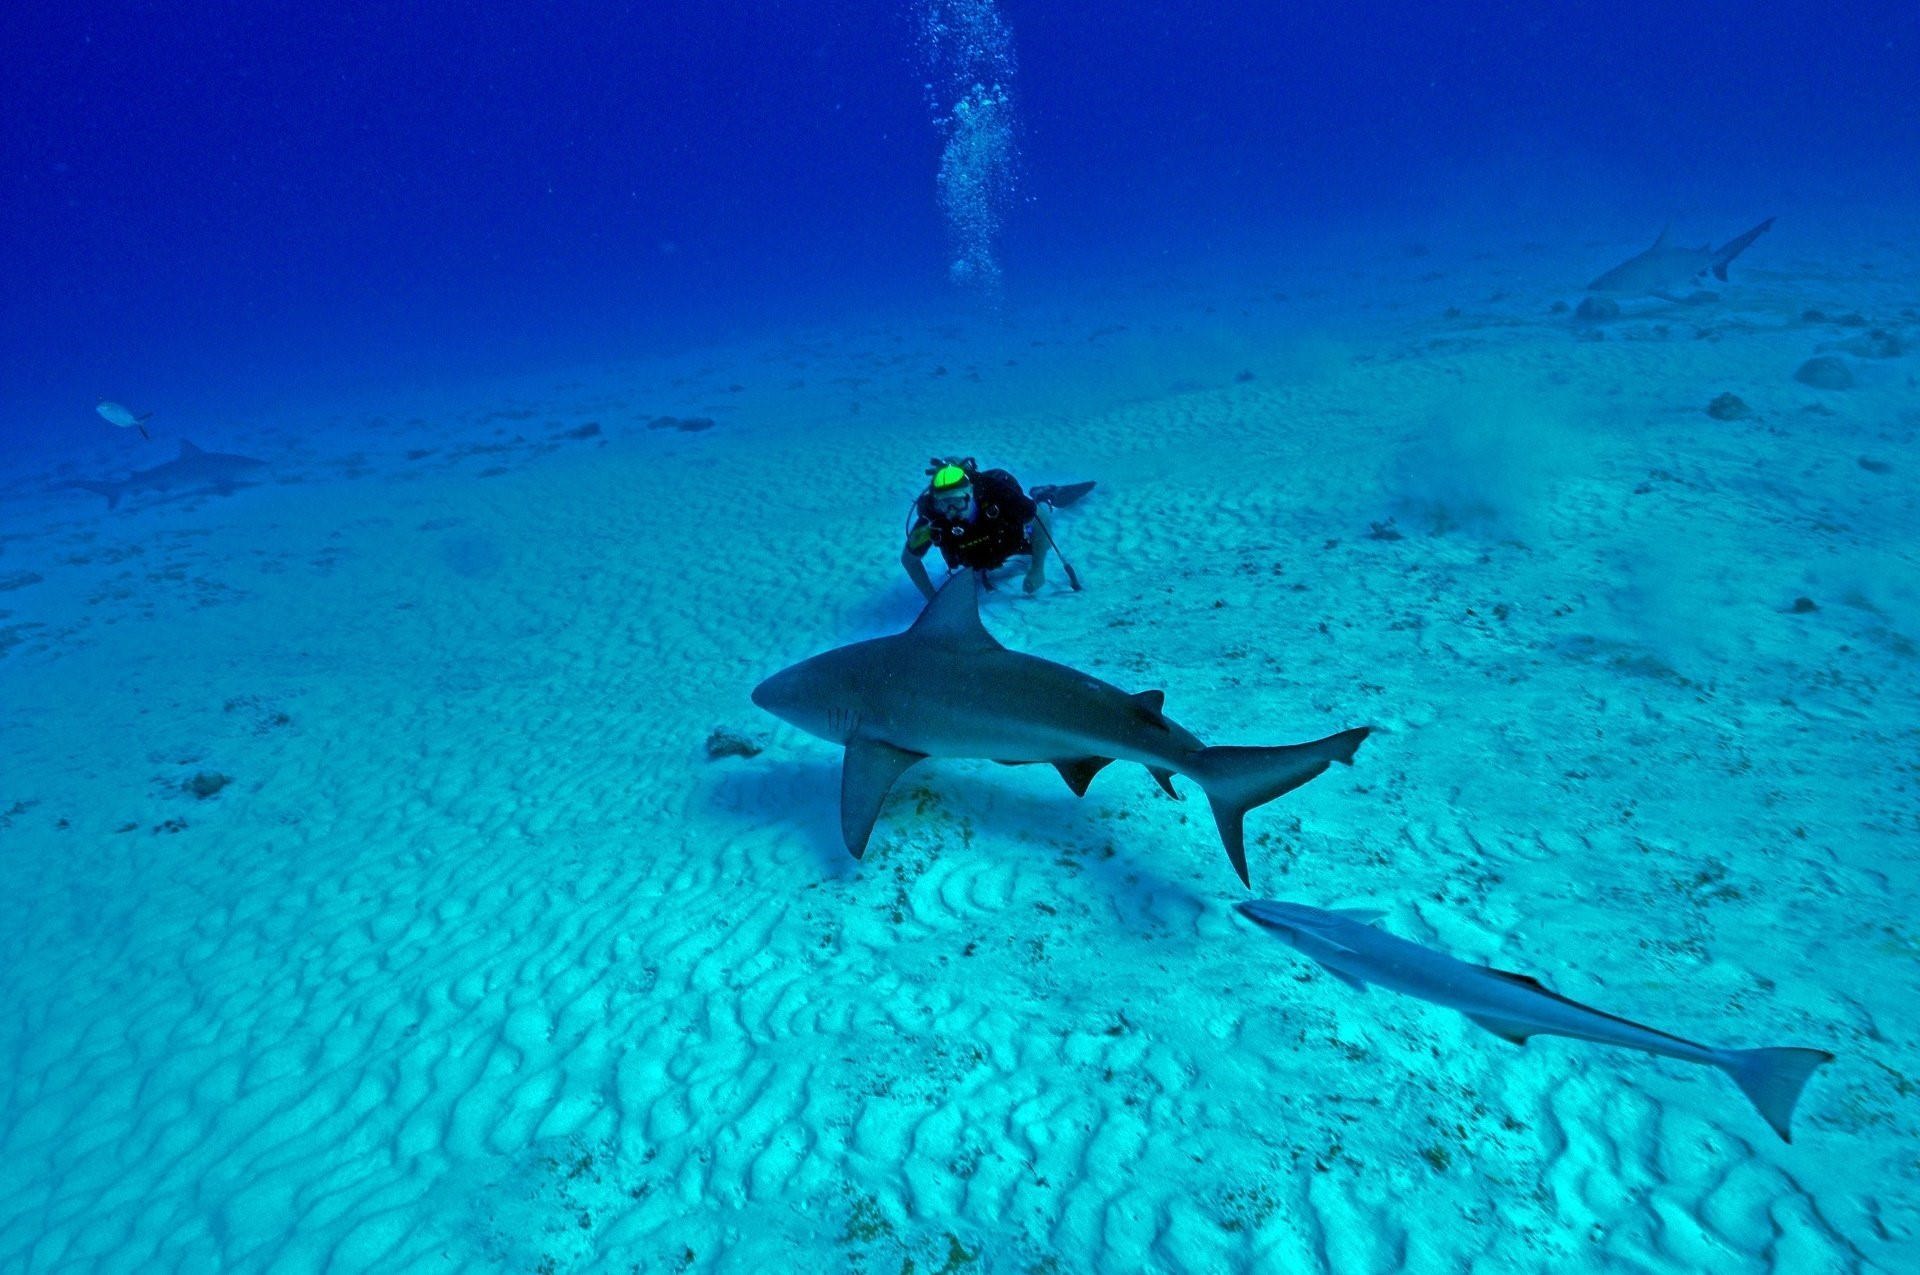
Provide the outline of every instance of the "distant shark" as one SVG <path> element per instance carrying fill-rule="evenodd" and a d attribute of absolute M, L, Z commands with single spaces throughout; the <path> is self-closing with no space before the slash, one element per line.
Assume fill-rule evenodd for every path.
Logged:
<path fill-rule="evenodd" d="M 205 451 L 189 441 L 182 440 L 178 458 L 149 469 L 136 471 L 120 481 L 72 481 L 60 484 L 60 488 L 86 490 L 105 497 L 110 509 L 116 507 L 123 495 L 140 492 L 209 489 L 225 493 L 240 485 L 240 477 L 265 466 L 265 461 L 241 455 Z"/>
<path fill-rule="evenodd" d="M 787 668 L 762 682 L 752 693 L 754 703 L 802 730 L 845 748 L 840 821 L 846 848 L 859 859 L 890 788 L 908 768 L 927 757 L 980 758 L 1011 764 L 1053 764 L 1077 796 L 1083 794 L 1096 773 L 1116 758 L 1143 764 L 1170 795 L 1172 775 L 1188 775 L 1205 790 L 1229 858 L 1243 883 L 1249 883 L 1242 828 L 1245 812 L 1308 782 L 1336 762 L 1348 764 L 1371 728 L 1355 728 L 1309 743 L 1277 747 L 1208 747 L 1162 714 L 1163 692 L 1129 694 L 1082 671 L 1006 649 L 985 630 L 979 617 L 977 572 L 962 570 L 949 579 L 904 633 L 833 649 Z"/>
<path fill-rule="evenodd" d="M 1560 1035 L 1716 1067 L 1729 1075 L 1781 1138 L 1789 1142 L 1792 1110 L 1812 1072 L 1835 1058 L 1827 1051 L 1790 1047 L 1732 1050 L 1698 1044 L 1599 1010 L 1554 993 L 1529 976 L 1466 963 L 1374 928 L 1380 911 L 1340 909 L 1328 910 L 1287 902 L 1265 900 L 1239 903 L 1236 910 L 1271 932 L 1359 992 L 1372 983 L 1459 1011 L 1486 1030 L 1520 1045 L 1536 1034 Z"/>
<path fill-rule="evenodd" d="M 1707 274 L 1725 282 L 1729 264 L 1774 224 L 1771 217 L 1716 250 L 1707 244 L 1695 249 L 1671 245 L 1668 230 L 1663 230 L 1652 246 L 1603 274 L 1588 285 L 1587 291 L 1628 296 L 1655 296 L 1668 300 L 1680 300 L 1679 290 L 1692 286 Z"/>

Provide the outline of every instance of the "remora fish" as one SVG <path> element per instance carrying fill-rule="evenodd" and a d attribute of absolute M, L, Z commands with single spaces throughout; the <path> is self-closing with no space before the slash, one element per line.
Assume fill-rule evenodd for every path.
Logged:
<path fill-rule="evenodd" d="M 153 413 L 137 414 L 117 402 L 103 399 L 96 404 L 96 413 L 109 423 L 121 428 L 136 428 L 143 439 L 151 437 L 145 427 L 145 422 L 152 418 Z"/>
<path fill-rule="evenodd" d="M 1249 882 L 1241 824 L 1247 811 L 1308 782 L 1334 762 L 1349 763 L 1370 727 L 1351 729 L 1313 742 L 1281 747 L 1208 747 L 1164 715 L 1161 691 L 1130 694 L 1077 669 L 1007 650 L 986 631 L 979 618 L 977 572 L 961 571 L 950 577 L 907 632 L 829 650 L 777 673 L 753 689 L 754 703 L 808 733 L 845 747 L 841 809 L 843 841 L 855 858 L 861 857 L 887 793 L 905 770 L 928 756 L 1053 764 L 1078 796 L 1099 770 L 1115 759 L 1139 762 L 1171 793 L 1171 775 L 1188 775 L 1205 790 L 1229 858 L 1243 883 Z"/>
<path fill-rule="evenodd" d="M 1790 1047 L 1732 1050 L 1700 1045 L 1560 996 L 1527 975 L 1472 965 L 1379 930 L 1370 923 L 1383 913 L 1367 910 L 1327 910 L 1290 902 L 1263 900 L 1238 903 L 1235 908 L 1359 992 L 1374 983 L 1460 1012 L 1485 1029 L 1519 1045 L 1535 1034 L 1557 1035 L 1633 1049 L 1726 1071 L 1782 1140 L 1790 1141 L 1790 1118 L 1801 1091 L 1814 1070 L 1835 1059 L 1827 1051 Z"/>

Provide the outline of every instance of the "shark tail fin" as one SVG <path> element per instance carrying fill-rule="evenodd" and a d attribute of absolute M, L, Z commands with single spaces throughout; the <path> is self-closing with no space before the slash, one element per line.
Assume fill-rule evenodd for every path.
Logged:
<path fill-rule="evenodd" d="M 1727 280 L 1727 268 L 1730 263 L 1773 225 L 1775 219 L 1771 217 L 1729 242 L 1717 251 L 1712 262 L 1711 271 L 1715 278 L 1723 282 Z"/>
<path fill-rule="evenodd" d="M 1720 1065 L 1728 1073 L 1783 1141 L 1791 1142 L 1790 1123 L 1793 1110 L 1807 1081 L 1816 1069 L 1834 1060 L 1835 1055 L 1821 1050 L 1787 1047 L 1726 1051 Z"/>
<path fill-rule="evenodd" d="M 123 484 L 113 482 L 105 482 L 77 480 L 59 484 L 62 488 L 84 490 L 105 497 L 109 509 L 116 508 L 124 490 Z"/>
<path fill-rule="evenodd" d="M 1245 813 L 1314 779 L 1335 762 L 1350 764 L 1357 748 L 1372 728 L 1361 726 L 1305 744 L 1275 747 L 1213 747 L 1200 749 L 1183 769 L 1205 790 L 1229 858 L 1243 883 L 1250 886 L 1244 846 L 1243 821 Z"/>

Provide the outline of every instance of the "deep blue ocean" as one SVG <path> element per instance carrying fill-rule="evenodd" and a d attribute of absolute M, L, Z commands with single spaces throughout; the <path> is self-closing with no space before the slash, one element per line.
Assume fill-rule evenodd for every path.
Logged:
<path fill-rule="evenodd" d="M 10 71 L 0 96 L 0 434 L 12 447 L 90 428 L 97 397 L 147 398 L 176 410 L 247 412 L 398 383 L 553 365 L 843 314 L 947 304 L 957 244 L 936 185 L 953 105 L 978 81 L 1009 97 L 994 150 L 992 250 L 1008 303 L 1042 301 L 1054 287 L 1164 266 L 1230 269 L 1240 259 L 1299 260 L 1373 236 L 1382 251 L 1524 222 L 1616 233 L 1734 202 L 1759 215 L 1812 199 L 1910 207 L 1920 181 L 1920 11 L 1909 3 L 1493 4 L 1200 3 L 712 2 L 469 7 L 430 1 L 402 6 L 248 4 L 11 6 L 0 20 Z"/>

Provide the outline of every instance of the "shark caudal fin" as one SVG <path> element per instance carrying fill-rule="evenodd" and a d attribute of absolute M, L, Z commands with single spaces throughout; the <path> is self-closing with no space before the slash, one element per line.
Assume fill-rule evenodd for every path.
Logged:
<path fill-rule="evenodd" d="M 76 489 L 91 492 L 105 498 L 109 509 L 116 507 L 125 489 L 123 484 L 114 482 L 103 482 L 76 480 L 58 484 L 63 489 Z"/>
<path fill-rule="evenodd" d="M 1723 1051 L 1721 1065 L 1783 1141 L 1791 1142 L 1790 1125 L 1793 1110 L 1806 1083 L 1816 1069 L 1834 1060 L 1835 1055 L 1821 1050 L 1785 1047 Z"/>
<path fill-rule="evenodd" d="M 1250 886 L 1243 839 L 1243 819 L 1247 812 L 1314 779 L 1335 762 L 1350 764 L 1357 748 L 1370 732 L 1370 726 L 1351 729 L 1310 743 L 1277 747 L 1208 747 L 1196 752 L 1182 770 L 1201 785 L 1207 796 L 1229 858 L 1243 883 Z"/>
<path fill-rule="evenodd" d="M 1771 228 L 1775 218 L 1769 218 L 1721 247 L 1714 255 L 1711 270 L 1715 278 L 1723 282 L 1727 280 L 1727 266 L 1760 236 Z"/>

